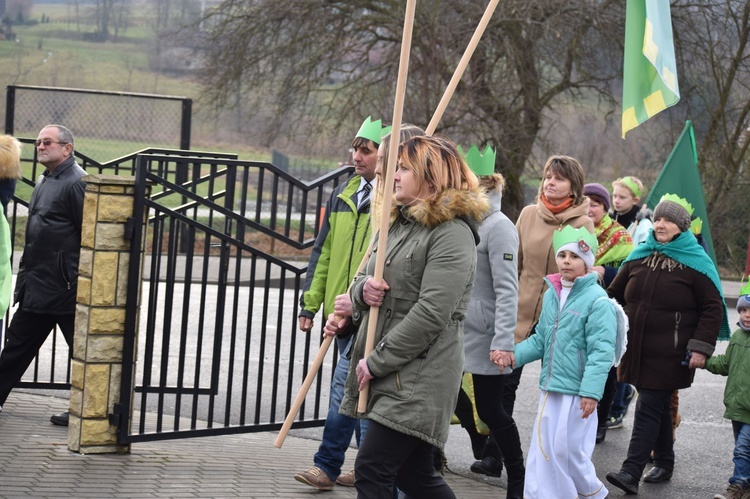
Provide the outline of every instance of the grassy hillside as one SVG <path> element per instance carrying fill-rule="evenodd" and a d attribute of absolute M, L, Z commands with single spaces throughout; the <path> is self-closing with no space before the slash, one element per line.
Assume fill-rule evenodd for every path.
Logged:
<path fill-rule="evenodd" d="M 192 74 L 170 74 L 152 70 L 149 63 L 155 51 L 156 42 L 151 2 L 133 2 L 130 26 L 119 32 L 117 42 L 101 42 L 84 41 L 84 34 L 95 32 L 95 26 L 87 21 L 90 6 L 81 1 L 81 23 L 75 23 L 73 7 L 64 3 L 35 2 L 29 22 L 11 27 L 17 40 L 0 40 L 0 82 L 4 87 L 10 84 L 63 87 L 181 96 L 193 99 L 192 148 L 237 153 L 241 159 L 270 160 L 270 151 L 243 143 L 222 132 L 220 122 L 199 102 L 200 88 Z M 79 150 L 103 162 L 146 147 L 176 147 L 176 145 L 150 142 L 88 141 L 82 136 Z M 4 120 L 5 110 L 4 105 L 0 110 L 0 118 Z M 36 133 L 23 131 L 22 137 Z M 46 123 L 33 124 L 34 130 Z"/>

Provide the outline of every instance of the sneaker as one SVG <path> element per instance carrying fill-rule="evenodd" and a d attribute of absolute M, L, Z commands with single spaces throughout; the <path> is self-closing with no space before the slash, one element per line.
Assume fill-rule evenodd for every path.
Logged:
<path fill-rule="evenodd" d="M 50 422 L 55 425 L 62 426 L 68 426 L 69 422 L 69 412 L 67 411 L 58 415 L 54 415 L 50 418 Z"/>
<path fill-rule="evenodd" d="M 348 473 L 342 474 L 338 477 L 335 483 L 342 486 L 349 487 L 355 487 L 355 471 L 351 469 Z"/>
<path fill-rule="evenodd" d="M 612 417 L 607 420 L 606 425 L 607 429 L 619 429 L 623 428 L 623 417 L 625 416 L 618 416 L 616 417 Z"/>
<path fill-rule="evenodd" d="M 726 490 L 723 494 L 719 494 L 713 495 L 714 499 L 741 499 L 743 496 L 743 491 L 742 487 L 736 484 L 730 484 Z"/>
<path fill-rule="evenodd" d="M 334 481 L 329 478 L 322 469 L 315 466 L 303 472 L 301 472 L 294 476 L 295 480 L 308 485 L 319 490 L 326 491 L 333 490 L 334 486 Z"/>

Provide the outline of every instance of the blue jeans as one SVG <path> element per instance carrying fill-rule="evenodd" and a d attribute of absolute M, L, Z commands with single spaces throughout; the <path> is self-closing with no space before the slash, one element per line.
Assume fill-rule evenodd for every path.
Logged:
<path fill-rule="evenodd" d="M 626 383 L 617 382 L 615 395 L 609 415 L 615 418 L 622 416 L 624 416 L 627 411 L 629 403 L 626 405 L 626 397 L 632 393 L 634 389 L 632 386 Z"/>
<path fill-rule="evenodd" d="M 345 453 L 350 444 L 353 433 L 358 427 L 357 445 L 360 445 L 365 436 L 368 420 L 353 418 L 339 414 L 339 410 L 343 396 L 345 383 L 350 363 L 347 357 L 351 342 L 351 339 L 342 340 L 336 339 L 340 355 L 334 371 L 331 383 L 329 411 L 326 418 L 321 445 L 314 457 L 314 462 L 317 467 L 323 470 L 330 479 L 335 481 L 341 473 L 341 468 L 345 459 Z"/>
<path fill-rule="evenodd" d="M 729 479 L 729 483 L 738 485 L 744 488 L 750 486 L 750 424 L 744 423 L 737 421 L 732 421 L 735 443 L 734 456 L 733 460 L 734 464 L 734 471 L 733 476 Z"/>

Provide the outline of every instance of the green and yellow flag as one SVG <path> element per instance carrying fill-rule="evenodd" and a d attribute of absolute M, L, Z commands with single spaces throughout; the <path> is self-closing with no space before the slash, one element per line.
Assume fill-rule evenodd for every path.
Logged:
<path fill-rule="evenodd" d="M 670 12 L 669 0 L 628 0 L 627 4 L 623 74 L 622 137 L 629 131 L 656 114 L 679 101 L 679 93 Z"/>
<path fill-rule="evenodd" d="M 679 138 L 644 203 L 653 210 L 663 195 L 667 193 L 675 194 L 687 200 L 693 207 L 693 217 L 699 217 L 702 221 L 701 233 L 706 244 L 708 254 L 716 266 L 716 258 L 713 244 L 699 169 L 696 143 L 692 123 L 688 120 Z"/>

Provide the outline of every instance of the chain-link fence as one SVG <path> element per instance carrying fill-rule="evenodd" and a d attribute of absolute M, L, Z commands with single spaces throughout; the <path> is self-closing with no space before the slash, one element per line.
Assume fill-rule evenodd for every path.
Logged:
<path fill-rule="evenodd" d="M 15 85 L 8 85 L 7 92 L 5 133 L 21 137 L 35 138 L 42 127 L 51 123 L 64 125 L 74 132 L 76 139 L 76 148 L 84 149 L 91 158 L 100 161 L 107 161 L 149 147 L 190 150 L 190 135 L 192 100 L 184 97 L 62 88 Z"/>

